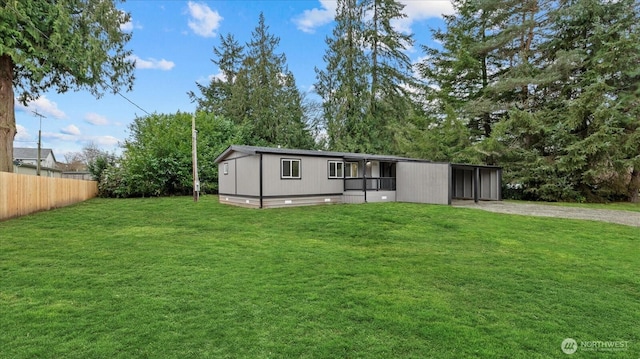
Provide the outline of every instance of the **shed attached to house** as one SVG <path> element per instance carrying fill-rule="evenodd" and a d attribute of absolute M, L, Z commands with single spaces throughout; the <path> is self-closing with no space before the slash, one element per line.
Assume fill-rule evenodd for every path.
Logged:
<path fill-rule="evenodd" d="M 450 204 L 453 198 L 466 198 L 480 200 L 500 200 L 500 167 L 456 165 L 402 157 L 353 153 L 289 149 L 233 145 L 226 149 L 215 161 L 219 169 L 219 202 L 250 207 L 261 208 L 338 203 L 357 203 L 395 201 L 440 204 Z"/>

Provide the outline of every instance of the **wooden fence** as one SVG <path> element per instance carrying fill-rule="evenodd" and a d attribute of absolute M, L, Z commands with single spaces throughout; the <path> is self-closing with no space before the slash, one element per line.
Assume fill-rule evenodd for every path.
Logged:
<path fill-rule="evenodd" d="M 98 193 L 97 182 L 80 180 L 58 178 L 42 177 L 4 172 L 0 172 L 0 220 L 26 215 L 31 213 L 65 206 L 95 197 Z"/>

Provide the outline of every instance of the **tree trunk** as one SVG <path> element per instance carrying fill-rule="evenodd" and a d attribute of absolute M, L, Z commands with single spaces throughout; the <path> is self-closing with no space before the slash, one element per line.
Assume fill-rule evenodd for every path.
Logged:
<path fill-rule="evenodd" d="M 6 54 L 0 56 L 0 172 L 13 172 L 13 141 L 16 134 L 16 128 L 14 108 L 13 73 L 13 63 L 11 58 Z"/>
<path fill-rule="evenodd" d="M 639 194 L 640 188 L 640 169 L 634 168 L 631 173 L 631 176 L 628 188 L 629 202 L 636 203 L 640 202 Z"/>

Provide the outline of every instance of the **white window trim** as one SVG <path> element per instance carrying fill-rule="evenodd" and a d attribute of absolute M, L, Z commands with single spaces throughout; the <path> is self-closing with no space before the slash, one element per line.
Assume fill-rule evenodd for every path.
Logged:
<path fill-rule="evenodd" d="M 346 162 L 345 165 L 345 178 L 358 178 L 358 169 L 359 165 L 358 162 Z M 354 163 L 355 165 L 356 171 L 356 175 L 354 176 L 352 171 L 350 170 L 353 169 L 353 168 Z M 350 167 L 349 176 L 346 175 L 346 167 Z"/>
<path fill-rule="evenodd" d="M 328 162 L 328 178 L 331 179 L 340 179 L 344 178 L 344 162 L 342 161 L 330 160 Z M 335 175 L 331 176 L 331 170 L 332 164 L 335 168 Z M 340 171 L 338 171 L 338 167 L 340 167 Z M 340 174 L 337 173 L 340 172 Z"/>
<path fill-rule="evenodd" d="M 229 163 L 227 162 L 226 161 L 223 165 L 223 173 L 224 175 L 228 175 L 229 171 Z"/>
<path fill-rule="evenodd" d="M 281 158 L 281 165 L 280 169 L 281 179 L 301 179 L 301 160 L 299 159 L 285 158 Z M 284 163 L 285 161 L 290 163 L 289 167 L 290 171 L 288 175 L 283 174 L 284 167 Z M 298 163 L 298 176 L 293 176 L 293 165 L 294 161 Z"/>

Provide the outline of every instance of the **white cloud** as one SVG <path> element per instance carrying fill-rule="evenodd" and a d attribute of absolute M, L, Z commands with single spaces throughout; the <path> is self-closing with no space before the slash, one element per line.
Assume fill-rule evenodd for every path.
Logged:
<path fill-rule="evenodd" d="M 334 19 L 337 7 L 337 2 L 334 0 L 319 0 L 321 8 L 314 8 L 309 10 L 305 10 L 302 14 L 294 18 L 293 21 L 297 26 L 298 29 L 307 33 L 313 33 L 317 27 L 319 27 L 329 23 Z"/>
<path fill-rule="evenodd" d="M 81 133 L 80 129 L 76 126 L 72 124 L 62 129 L 59 131 L 63 134 L 78 136 L 82 134 Z"/>
<path fill-rule="evenodd" d="M 216 30 L 218 29 L 223 18 L 218 12 L 210 9 L 206 4 L 189 1 L 188 4 L 188 11 L 190 18 L 187 25 L 198 35 L 205 37 L 214 37 L 217 35 Z"/>
<path fill-rule="evenodd" d="M 197 79 L 196 82 L 203 85 L 207 86 L 208 85 L 215 79 L 219 80 L 223 82 L 226 82 L 226 76 L 221 72 L 216 73 L 218 74 L 211 74 L 206 77 L 203 76 Z"/>
<path fill-rule="evenodd" d="M 90 124 L 97 126 L 105 126 L 110 124 L 110 123 L 106 117 L 98 114 L 96 113 L 87 113 L 86 115 L 85 113 L 84 121 Z"/>
<path fill-rule="evenodd" d="M 408 17 L 395 22 L 394 27 L 398 30 L 407 33 L 411 33 L 411 27 L 413 23 L 419 21 L 431 18 L 438 18 L 444 15 L 454 14 L 454 9 L 452 3 L 448 0 L 415 1 L 409 0 L 400 0 L 399 2 L 405 5 L 404 12 Z"/>
<path fill-rule="evenodd" d="M 129 32 L 133 30 L 134 26 L 132 22 L 130 21 L 129 21 L 125 23 L 120 25 L 120 30 L 124 32 Z"/>
<path fill-rule="evenodd" d="M 118 145 L 120 141 L 116 138 L 115 137 L 106 135 L 107 136 L 90 136 L 87 141 L 89 142 L 93 142 L 100 146 L 116 146 Z"/>
<path fill-rule="evenodd" d="M 135 61 L 136 67 L 138 69 L 156 69 L 166 71 L 171 70 L 175 66 L 174 62 L 163 59 L 159 60 L 153 58 L 149 58 L 145 60 L 141 58 L 136 55 L 129 56 L 129 61 Z"/>
<path fill-rule="evenodd" d="M 394 27 L 398 30 L 407 33 L 411 33 L 411 27 L 414 22 L 432 18 L 440 17 L 444 14 L 454 14 L 454 9 L 450 0 L 432 0 L 428 1 L 406 0 L 400 0 L 399 2 L 405 5 L 404 12 L 408 17 L 395 22 Z M 293 19 L 299 30 L 309 33 L 315 32 L 315 29 L 333 21 L 336 12 L 337 4 L 336 0 L 319 0 L 321 7 L 306 10 L 301 14 Z"/>
<path fill-rule="evenodd" d="M 42 135 L 43 138 L 55 141 L 70 142 L 80 144 L 87 144 L 94 143 L 99 146 L 114 147 L 118 145 L 120 141 L 116 138 L 112 136 L 108 135 L 100 136 L 92 136 L 88 135 L 74 134 L 64 133 L 64 129 L 59 133 L 47 132 L 43 132 Z"/>
<path fill-rule="evenodd" d="M 53 102 L 46 98 L 46 96 L 42 96 L 37 99 L 28 103 L 26 107 L 20 102 L 16 101 L 16 108 L 18 111 L 31 112 L 36 112 L 40 114 L 48 117 L 52 117 L 58 119 L 63 119 L 67 117 L 65 113 L 58 108 L 57 103 Z"/>
<path fill-rule="evenodd" d="M 75 135 L 67 134 L 63 133 L 43 132 L 42 133 L 42 138 L 47 139 L 53 139 L 65 141 L 77 141 L 78 139 L 79 138 Z"/>
<path fill-rule="evenodd" d="M 134 30 L 135 29 L 140 29 L 144 28 L 138 23 L 135 24 L 131 21 L 129 21 L 125 23 L 120 25 L 120 30 L 123 32 L 130 32 Z"/>
<path fill-rule="evenodd" d="M 17 132 L 17 133 L 14 139 L 18 141 L 26 141 L 31 140 L 31 136 L 28 131 L 25 127 L 19 124 L 16 124 Z"/>

